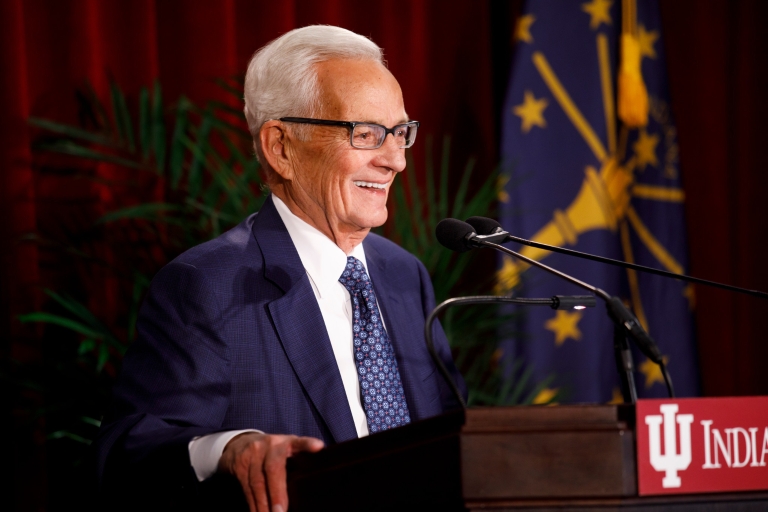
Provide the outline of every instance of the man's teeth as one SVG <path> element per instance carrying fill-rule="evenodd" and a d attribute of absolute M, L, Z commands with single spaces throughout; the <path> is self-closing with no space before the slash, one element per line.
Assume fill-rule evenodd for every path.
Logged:
<path fill-rule="evenodd" d="M 386 184 L 381 184 L 369 182 L 359 181 L 353 181 L 354 185 L 361 187 L 370 187 L 378 189 L 384 189 L 386 188 Z"/>

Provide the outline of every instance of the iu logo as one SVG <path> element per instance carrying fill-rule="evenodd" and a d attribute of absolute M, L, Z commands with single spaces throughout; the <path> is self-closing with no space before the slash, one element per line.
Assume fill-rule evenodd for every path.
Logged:
<path fill-rule="evenodd" d="M 677 472 L 687 469 L 691 462 L 691 424 L 693 420 L 693 414 L 684 414 L 676 415 L 678 408 L 678 404 L 664 404 L 660 406 L 661 415 L 646 415 L 645 422 L 649 428 L 649 441 L 650 461 L 653 468 L 657 471 L 667 473 L 662 481 L 663 488 L 677 488 L 681 486 L 681 481 Z M 662 414 L 664 426 L 664 453 L 661 452 L 660 431 L 660 426 L 662 422 Z M 677 443 L 677 423 L 680 427 L 680 451 L 678 454 Z"/>

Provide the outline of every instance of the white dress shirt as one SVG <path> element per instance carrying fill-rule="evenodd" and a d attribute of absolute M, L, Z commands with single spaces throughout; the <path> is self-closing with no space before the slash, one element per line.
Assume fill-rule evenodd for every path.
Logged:
<path fill-rule="evenodd" d="M 286 227 L 308 276 L 322 316 L 339 370 L 358 437 L 368 436 L 367 420 L 361 401 L 360 389 L 353 349 L 351 296 L 347 290 L 339 281 L 349 256 L 354 256 L 368 268 L 362 243 L 357 245 L 348 256 L 327 236 L 292 213 L 278 197 L 271 195 L 277 211 Z M 189 444 L 190 461 L 200 482 L 211 476 L 217 471 L 219 460 L 227 443 L 234 437 L 242 433 L 256 430 L 249 429 L 223 432 L 195 438 Z"/>

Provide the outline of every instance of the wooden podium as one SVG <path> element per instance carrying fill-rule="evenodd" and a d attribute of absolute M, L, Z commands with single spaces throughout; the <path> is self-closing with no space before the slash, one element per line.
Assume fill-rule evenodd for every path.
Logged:
<path fill-rule="evenodd" d="M 452 511 L 475 510 L 686 510 L 768 510 L 768 493 L 739 493 L 643 498 L 637 496 L 633 406 L 575 405 L 548 407 L 541 406 L 469 409 L 466 413 L 458 411 L 372 436 L 335 445 L 315 454 L 300 454 L 289 460 L 289 491 L 291 512 L 323 510 L 427 510 Z"/>

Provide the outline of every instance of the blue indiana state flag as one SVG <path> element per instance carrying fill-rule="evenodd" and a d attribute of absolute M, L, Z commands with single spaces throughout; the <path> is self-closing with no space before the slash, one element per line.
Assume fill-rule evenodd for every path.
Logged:
<path fill-rule="evenodd" d="M 686 234 L 676 129 L 669 109 L 666 73 L 658 6 L 655 1 L 570 0 L 566 1 L 529 0 L 516 28 L 516 52 L 503 114 L 502 150 L 505 172 L 510 176 L 501 200 L 501 223 L 510 233 L 533 240 L 679 273 L 687 272 Z M 523 338 L 505 343 L 505 353 L 516 356 L 532 370 L 535 382 L 553 379 L 538 401 L 597 402 L 621 401 L 621 391 L 613 353 L 613 326 L 600 299 L 596 307 L 581 311 L 559 311 L 529 307 L 521 313 Z M 525 247 L 520 252 L 622 298 L 660 347 L 679 397 L 698 395 L 698 372 L 692 318 L 694 299 L 692 286 L 679 281 Z M 525 297 L 579 294 L 586 292 L 540 270 L 504 257 L 498 275 L 499 291 Z M 622 30 L 633 35 L 635 63 L 647 88 L 647 124 L 622 122 L 617 111 L 618 69 L 624 70 L 622 57 L 631 65 L 632 53 L 620 55 Z M 639 397 L 666 397 L 663 378 L 658 367 L 634 349 L 635 379 Z"/>

